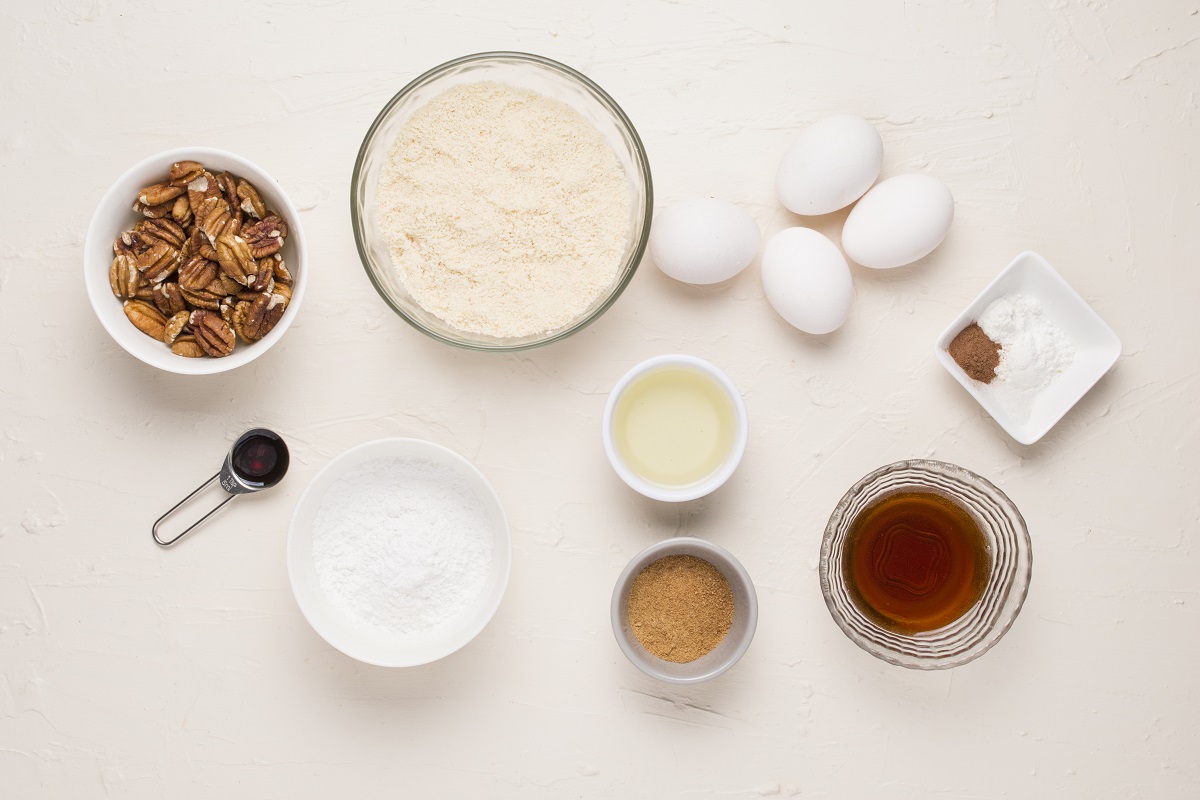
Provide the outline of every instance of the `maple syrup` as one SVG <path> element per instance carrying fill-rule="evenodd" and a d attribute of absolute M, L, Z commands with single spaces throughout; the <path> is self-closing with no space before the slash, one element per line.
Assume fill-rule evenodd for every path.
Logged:
<path fill-rule="evenodd" d="M 981 597 L 991 568 L 991 553 L 980 527 L 966 511 L 944 496 L 930 492 L 910 491 L 888 496 L 859 514 L 851 524 L 847 535 L 843 564 L 844 578 L 853 600 L 862 612 L 882 627 L 905 636 L 947 626 L 971 609 Z"/>

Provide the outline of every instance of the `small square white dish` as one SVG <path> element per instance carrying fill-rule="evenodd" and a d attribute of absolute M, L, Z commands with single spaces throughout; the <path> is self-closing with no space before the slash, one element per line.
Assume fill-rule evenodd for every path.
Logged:
<path fill-rule="evenodd" d="M 1037 442 L 1070 410 L 1115 363 L 1121 352 L 1121 343 L 1114 331 L 1044 258 L 1030 250 L 1017 256 L 967 307 L 941 334 L 934 345 L 935 356 L 944 367 L 1017 442 L 1027 445 Z M 992 302 L 1007 294 L 1022 294 L 1039 300 L 1047 317 L 1064 332 L 1074 345 L 1077 353 L 1071 366 L 1031 400 L 1028 416 L 1015 413 L 987 385 L 970 378 L 949 355 L 948 348 L 954 337 L 978 318 Z"/>

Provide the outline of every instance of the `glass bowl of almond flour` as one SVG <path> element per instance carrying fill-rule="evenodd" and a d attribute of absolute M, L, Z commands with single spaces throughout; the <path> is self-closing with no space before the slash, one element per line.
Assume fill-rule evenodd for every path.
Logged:
<path fill-rule="evenodd" d="M 414 79 L 387 103 L 368 131 L 358 155 L 352 179 L 351 212 L 356 243 L 367 274 L 380 295 L 405 321 L 435 339 L 467 349 L 515 351 L 555 342 L 581 330 L 607 310 L 627 287 L 646 249 L 653 207 L 650 168 L 641 140 L 627 116 L 605 91 L 584 75 L 560 63 L 534 55 L 510 52 L 469 55 L 443 64 Z"/>

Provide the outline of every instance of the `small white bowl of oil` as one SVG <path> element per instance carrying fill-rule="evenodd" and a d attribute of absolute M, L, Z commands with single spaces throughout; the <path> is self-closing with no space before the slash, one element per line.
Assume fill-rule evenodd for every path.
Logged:
<path fill-rule="evenodd" d="M 714 365 L 697 357 L 675 354 L 655 357 L 638 364 L 619 380 L 609 396 L 602 421 L 603 442 L 608 459 L 619 477 L 630 487 L 652 499 L 669 502 L 682 502 L 705 496 L 725 483 L 739 464 L 748 442 L 748 418 L 743 398 L 727 375 Z"/>

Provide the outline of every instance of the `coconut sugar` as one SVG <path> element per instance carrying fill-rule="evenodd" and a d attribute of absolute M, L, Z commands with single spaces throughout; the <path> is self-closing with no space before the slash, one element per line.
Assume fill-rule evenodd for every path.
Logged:
<path fill-rule="evenodd" d="M 685 663 L 696 660 L 716 648 L 727 634 L 732 624 L 735 608 L 731 588 L 722 573 L 709 562 L 691 555 L 680 554 L 663 557 L 646 566 L 634 580 L 628 599 L 628 613 L 630 628 L 641 644 L 656 657 L 676 663 Z"/>

